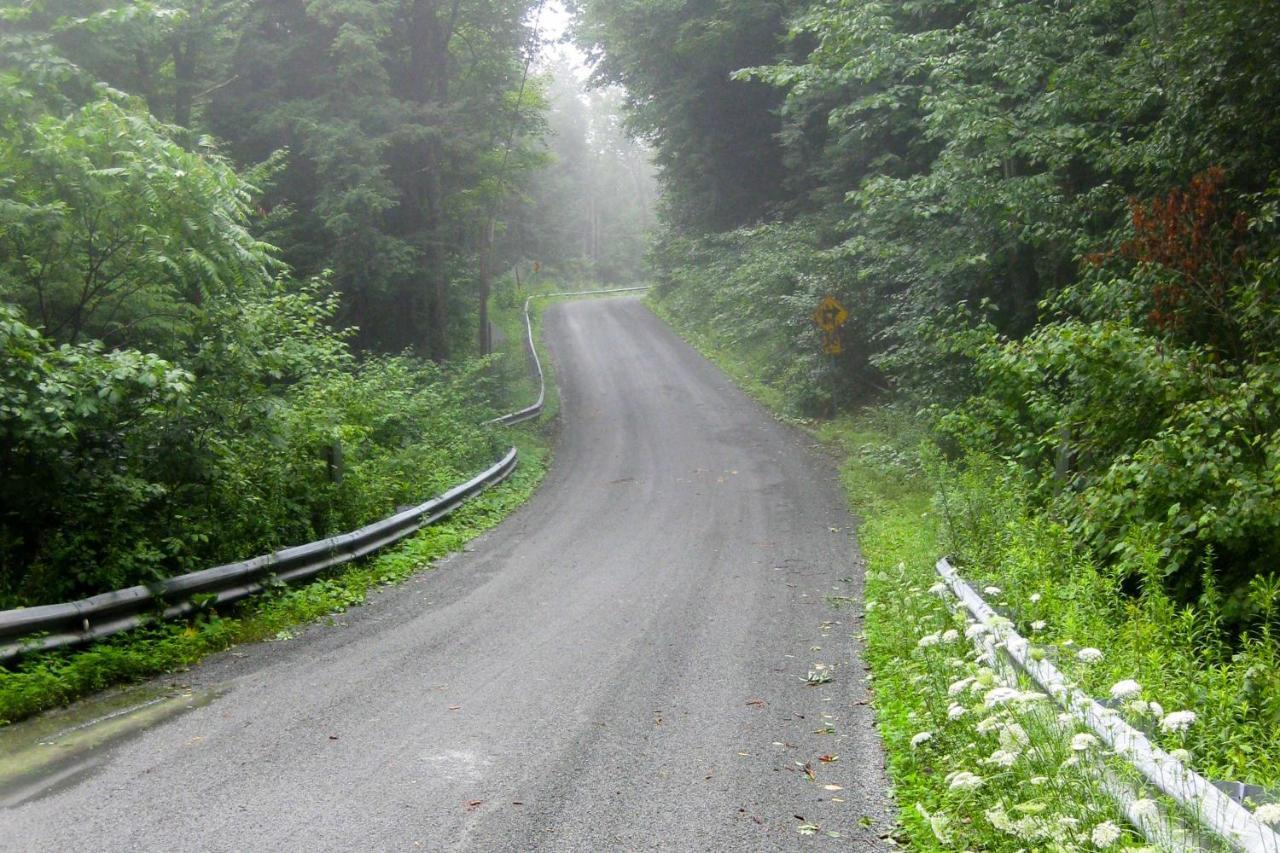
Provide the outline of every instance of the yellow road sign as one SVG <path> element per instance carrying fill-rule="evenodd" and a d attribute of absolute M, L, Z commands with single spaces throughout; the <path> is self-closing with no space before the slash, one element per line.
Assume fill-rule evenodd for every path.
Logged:
<path fill-rule="evenodd" d="M 819 304 L 812 315 L 813 322 L 826 333 L 833 333 L 846 323 L 848 317 L 848 313 L 844 306 L 831 295 L 827 295 Z"/>
<path fill-rule="evenodd" d="M 827 354 L 836 355 L 840 354 L 843 350 L 842 342 L 840 338 L 837 330 L 826 332 L 823 333 L 823 349 Z"/>

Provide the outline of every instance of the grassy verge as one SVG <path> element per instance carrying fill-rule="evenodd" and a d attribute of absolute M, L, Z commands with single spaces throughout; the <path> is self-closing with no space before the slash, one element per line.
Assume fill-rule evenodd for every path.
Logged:
<path fill-rule="evenodd" d="M 0 667 L 0 725 L 8 724 L 112 686 L 188 667 L 208 655 L 239 643 L 289 638 L 296 627 L 328 617 L 364 602 L 371 590 L 401 582 L 497 524 L 532 494 L 550 462 L 550 446 L 543 427 L 558 412 L 558 396 L 548 362 L 542 353 L 548 382 L 546 407 L 540 421 L 505 431 L 520 452 L 519 466 L 507 480 L 470 501 L 449 516 L 381 554 L 298 587 L 282 587 L 251 598 L 224 612 L 208 612 L 188 621 L 162 623 L 114 637 L 81 649 L 27 656 L 10 668 Z M 511 385 L 510 398 L 522 406 L 536 397 L 536 383 L 529 382 L 524 357 L 524 327 L 521 312 L 495 310 L 496 319 L 508 332 L 505 378 Z"/>
<path fill-rule="evenodd" d="M 899 813 L 898 841 L 919 850 L 1027 850 L 1152 849 L 1098 788 L 1103 772 L 1130 785 L 1146 810 L 1170 806 L 1085 731 L 1057 716 L 1057 709 L 979 654 L 969 636 L 976 631 L 957 615 L 933 568 L 938 556 L 949 553 L 965 577 L 1033 643 L 1033 654 L 1050 658 L 1082 690 L 1105 701 L 1135 726 L 1209 778 L 1241 780 L 1275 789 L 1279 774 L 1280 664 L 1268 620 L 1246 635 L 1227 639 L 1215 634 L 1214 601 L 1178 608 L 1161 591 L 1154 556 L 1150 581 L 1135 591 L 1091 562 L 1064 528 L 1038 511 L 1019 487 L 1015 468 L 998 460 L 973 458 L 947 463 L 932 449 L 925 424 L 912 413 L 884 405 L 824 422 L 803 424 L 842 455 L 842 485 L 860 522 L 858 539 L 866 567 L 865 601 L 846 604 L 861 608 L 874 703 Z M 763 404 L 779 411 L 783 395 L 759 382 L 750 358 L 677 321 L 671 324 Z M 1280 603 L 1280 593 L 1269 586 L 1256 592 L 1272 613 Z M 1263 807 L 1259 814 L 1280 818 L 1280 807 Z M 661 303 L 655 309 L 671 322 Z"/>

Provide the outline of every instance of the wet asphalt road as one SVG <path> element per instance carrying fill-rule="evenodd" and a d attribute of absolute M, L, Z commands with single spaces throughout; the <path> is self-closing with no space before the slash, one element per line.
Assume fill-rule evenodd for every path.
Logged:
<path fill-rule="evenodd" d="M 59 783 L 0 811 L 0 850 L 685 850 L 874 849 L 885 826 L 887 784 L 859 660 L 852 611 L 832 609 L 825 596 L 859 594 L 861 582 L 850 517 L 838 493 L 832 462 L 742 394 L 633 298 L 555 304 L 545 314 L 545 333 L 563 391 L 562 424 L 552 471 L 531 501 L 469 550 L 341 617 L 336 627 L 315 626 L 293 640 L 240 647 L 179 676 L 208 701 L 93 753 L 88 764 Z M 809 670 L 831 673 L 829 684 L 807 686 Z"/>

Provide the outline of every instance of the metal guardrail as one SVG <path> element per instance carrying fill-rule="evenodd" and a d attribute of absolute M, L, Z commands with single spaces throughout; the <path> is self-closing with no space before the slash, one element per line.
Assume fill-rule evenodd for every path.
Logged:
<path fill-rule="evenodd" d="M 545 399 L 545 378 L 541 362 L 536 350 L 529 311 L 532 300 L 536 298 L 543 298 L 569 296 L 584 296 L 637 291 L 649 289 L 650 285 L 586 291 L 556 292 L 532 295 L 526 298 L 523 309 L 526 328 L 526 346 L 538 379 L 539 389 L 536 402 L 530 406 L 488 421 L 489 424 L 512 425 L 526 421 L 538 416 L 542 411 Z"/>
<path fill-rule="evenodd" d="M 158 617 L 166 619 L 179 618 L 210 605 L 232 603 L 275 583 L 301 580 L 376 551 L 455 511 L 465 500 L 506 478 L 517 465 L 517 451 L 513 446 L 498 462 L 468 481 L 428 501 L 351 532 L 245 560 L 173 577 L 152 586 L 135 586 L 76 601 L 0 612 L 0 663 L 32 651 L 50 650 L 84 643 L 135 628 Z"/>
<path fill-rule="evenodd" d="M 447 516 L 469 498 L 506 478 L 517 467 L 517 449 L 511 446 L 502 458 L 475 477 L 421 504 L 354 531 L 245 560 L 169 578 L 151 586 L 135 586 L 70 602 L 0 611 L 0 664 L 25 654 L 83 644 L 141 626 L 152 620 L 181 618 L 210 605 L 232 603 L 274 584 L 303 580 L 404 539 L 426 525 Z M 545 377 L 534 343 L 529 309 L 532 297 L 525 301 L 526 344 L 539 385 L 538 399 L 531 405 L 485 423 L 511 426 L 531 419 L 542 413 L 545 397 Z M 647 289 L 640 287 L 544 294 L 548 296 L 581 296 Z"/>
<path fill-rule="evenodd" d="M 1137 770 L 1152 785 L 1179 805 L 1180 809 L 1234 849 L 1260 853 L 1280 853 L 1280 835 L 1200 775 L 1154 744 L 1112 709 L 1106 708 L 1082 691 L 1071 686 L 1061 672 L 1047 660 L 1036 660 L 1029 642 L 1006 623 L 976 591 L 963 580 L 944 557 L 936 563 L 936 571 L 974 620 L 988 627 L 992 637 L 990 652 L 994 655 L 997 645 L 1013 664 L 1072 717 L 1086 727 Z M 1168 829 L 1126 807 L 1130 798 L 1112 785 L 1107 793 L 1121 803 L 1130 818 L 1151 840 L 1161 843 Z"/>

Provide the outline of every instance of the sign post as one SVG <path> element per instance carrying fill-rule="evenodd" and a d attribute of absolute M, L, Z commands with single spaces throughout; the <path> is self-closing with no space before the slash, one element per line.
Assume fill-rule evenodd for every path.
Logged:
<path fill-rule="evenodd" d="M 825 353 L 834 357 L 844 351 L 839 329 L 848 321 L 848 310 L 833 296 L 829 294 L 820 301 L 811 317 L 822 332 L 822 348 Z M 829 405 L 829 415 L 833 409 L 835 393 L 834 388 L 834 373 L 832 377 L 833 388 Z"/>

